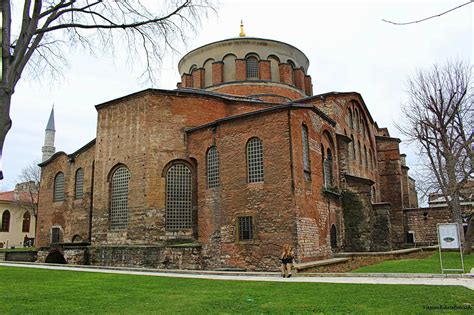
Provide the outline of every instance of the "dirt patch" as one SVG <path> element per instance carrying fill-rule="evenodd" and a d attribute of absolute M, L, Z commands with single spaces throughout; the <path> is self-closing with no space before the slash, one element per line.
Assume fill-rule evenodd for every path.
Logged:
<path fill-rule="evenodd" d="M 404 254 L 372 256 L 354 256 L 346 257 L 350 260 L 344 262 L 328 265 L 312 267 L 310 268 L 298 271 L 300 273 L 334 273 L 349 272 L 358 268 L 366 266 L 380 263 L 384 261 L 390 260 L 411 259 L 423 259 L 429 257 L 433 254 L 433 251 L 421 251 L 412 253 Z"/>

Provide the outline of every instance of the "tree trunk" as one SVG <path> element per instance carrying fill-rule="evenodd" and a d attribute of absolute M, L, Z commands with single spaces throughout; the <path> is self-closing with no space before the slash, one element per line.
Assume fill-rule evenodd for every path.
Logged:
<path fill-rule="evenodd" d="M 11 127 L 12 123 L 10 117 L 11 94 L 4 90 L 6 89 L 1 87 L 0 92 L 0 158 L 1 158 L 6 136 Z"/>
<path fill-rule="evenodd" d="M 468 227 L 465 236 L 465 244 L 464 248 L 463 253 L 467 255 L 470 255 L 472 251 L 472 240 L 474 232 L 474 214 L 471 214 L 468 220 Z"/>

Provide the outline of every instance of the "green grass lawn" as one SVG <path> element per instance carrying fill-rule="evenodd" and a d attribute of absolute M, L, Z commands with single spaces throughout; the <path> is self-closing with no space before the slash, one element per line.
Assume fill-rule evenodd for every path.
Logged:
<path fill-rule="evenodd" d="M 429 258 L 421 259 L 414 259 L 392 260 L 383 262 L 379 264 L 362 267 L 351 272 L 362 273 L 424 273 L 441 274 L 439 252 L 435 251 Z M 442 255 L 444 269 L 461 269 L 460 252 L 443 252 Z M 474 266 L 474 253 L 470 255 L 464 255 L 464 268 L 466 273 L 470 271 Z M 447 272 L 450 273 L 457 273 L 455 272 Z"/>
<path fill-rule="evenodd" d="M 474 308 L 474 292 L 464 287 L 387 285 L 339 284 L 229 281 L 107 274 L 8 267 L 0 267 L 0 314 L 134 314 L 167 313 L 205 314 L 256 313 L 298 314 L 319 313 L 323 314 L 346 313 L 409 314 L 420 313 L 433 314 L 432 310 L 425 308 L 438 306 L 464 308 L 447 311 L 454 313 L 471 313 Z"/>

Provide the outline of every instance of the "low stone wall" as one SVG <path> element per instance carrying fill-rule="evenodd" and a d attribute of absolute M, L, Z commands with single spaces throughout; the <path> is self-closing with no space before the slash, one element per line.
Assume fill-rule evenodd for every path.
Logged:
<path fill-rule="evenodd" d="M 7 251 L 3 253 L 4 255 L 4 261 L 9 261 L 28 262 L 34 262 L 36 261 L 37 253 L 36 251 Z"/>

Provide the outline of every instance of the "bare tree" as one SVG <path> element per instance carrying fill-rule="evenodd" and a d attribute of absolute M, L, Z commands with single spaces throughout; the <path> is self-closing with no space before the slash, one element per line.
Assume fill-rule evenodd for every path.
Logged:
<path fill-rule="evenodd" d="M 18 178 L 18 183 L 16 189 L 22 192 L 26 192 L 27 200 L 21 199 L 18 201 L 25 210 L 29 210 L 32 214 L 36 216 L 37 212 L 37 204 L 39 189 L 39 185 L 41 177 L 41 170 L 38 165 L 39 161 L 36 161 L 23 168 Z"/>
<path fill-rule="evenodd" d="M 460 201 L 460 195 L 463 187 L 468 181 L 473 179 L 474 169 L 473 149 L 474 103 L 474 97 L 472 77 L 472 66 L 459 61 L 449 62 L 442 66 L 434 65 L 430 71 L 419 71 L 408 82 L 408 100 L 403 106 L 402 111 L 406 125 L 397 127 L 409 140 L 419 144 L 421 161 L 426 161 L 425 166 L 429 175 L 425 178 L 427 187 L 441 193 L 447 202 L 448 208 L 452 210 L 453 220 L 462 226 L 462 215 Z M 470 253 L 471 245 L 471 237 L 467 237 L 464 249 L 466 253 Z M 469 229 L 467 235 L 471 235 L 471 229 Z M 464 241 L 464 234 L 461 228 L 462 237 Z"/>
<path fill-rule="evenodd" d="M 185 35 L 188 30 L 195 30 L 195 25 L 199 24 L 200 15 L 212 8 L 209 0 L 40 0 L 0 0 L 0 9 L 2 13 L 2 23 L 0 101 L 0 156 L 6 136 L 12 125 L 10 114 L 11 98 L 26 66 L 37 73 L 44 73 L 46 68 L 54 73 L 60 69 L 60 64 L 66 60 L 64 48 L 79 45 L 93 53 L 113 50 L 114 44 L 124 44 L 130 56 L 141 55 L 146 62 L 144 73 L 151 79 L 154 71 L 159 65 L 164 52 L 168 50 L 174 50 L 178 41 L 185 41 Z"/>
<path fill-rule="evenodd" d="M 471 0 L 467 2 L 450 9 L 440 13 L 424 18 L 412 21 L 406 22 L 396 22 L 384 19 L 382 19 L 382 21 L 388 23 L 400 26 L 414 24 L 426 21 L 435 18 L 442 16 L 458 9 L 467 5 L 472 4 L 474 0 Z"/>

